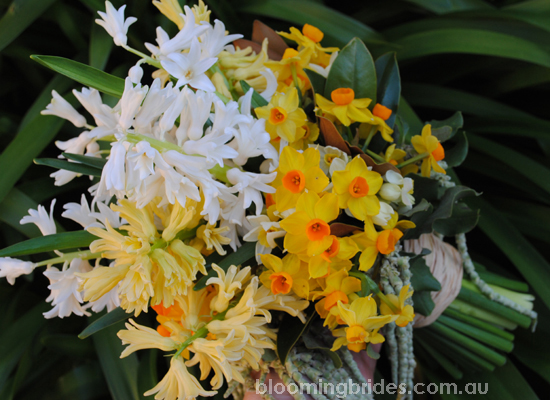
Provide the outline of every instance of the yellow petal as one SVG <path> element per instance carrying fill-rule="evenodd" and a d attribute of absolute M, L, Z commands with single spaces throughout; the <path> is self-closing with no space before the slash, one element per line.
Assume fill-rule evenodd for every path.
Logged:
<path fill-rule="evenodd" d="M 314 208 L 316 217 L 321 219 L 328 223 L 329 222 L 334 220 L 338 217 L 339 211 L 338 200 L 338 196 L 332 193 L 326 193 L 317 203 Z"/>
<path fill-rule="evenodd" d="M 287 232 L 293 235 L 298 235 L 305 234 L 307 224 L 311 219 L 305 211 L 297 211 L 292 214 L 280 222 L 280 226 Z"/>

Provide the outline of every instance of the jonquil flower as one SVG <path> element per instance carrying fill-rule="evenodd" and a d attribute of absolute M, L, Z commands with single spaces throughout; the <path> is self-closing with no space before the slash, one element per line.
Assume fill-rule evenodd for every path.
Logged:
<path fill-rule="evenodd" d="M 296 254 L 288 254 L 282 259 L 270 254 L 268 255 L 261 255 L 262 264 L 268 269 L 260 275 L 260 280 L 265 286 L 270 288 L 273 294 L 288 294 L 292 291 L 300 297 L 307 298 L 309 293 L 309 286 L 308 282 L 309 276 L 306 268 L 302 268 L 302 264 L 305 265 Z"/>
<path fill-rule="evenodd" d="M 400 327 L 405 327 L 409 322 L 413 321 L 415 316 L 413 307 L 410 305 L 405 305 L 405 301 L 412 296 L 414 291 L 409 291 L 409 285 L 406 285 L 401 288 L 398 298 L 395 294 L 388 294 L 385 296 L 389 299 L 396 309 L 396 311 L 392 311 L 392 310 L 388 305 L 381 301 L 380 310 L 383 315 L 387 315 L 389 316 L 394 315 L 398 317 L 395 321 L 396 325 Z"/>
<path fill-rule="evenodd" d="M 370 269 L 374 263 L 379 253 L 386 255 L 392 253 L 395 249 L 395 245 L 403 235 L 402 231 L 396 228 L 386 229 L 379 232 L 375 230 L 373 223 L 368 219 L 365 223 L 365 228 L 364 232 L 352 236 L 352 238 L 356 243 L 362 252 L 359 261 L 360 263 L 359 270 L 366 271 Z"/>
<path fill-rule="evenodd" d="M 332 176 L 334 187 L 334 192 L 338 194 L 339 204 L 341 208 L 349 208 L 353 216 L 363 221 L 368 217 L 377 215 L 380 210 L 380 203 L 376 195 L 384 182 L 379 173 L 369 170 L 365 162 L 361 157 L 357 156 L 347 165 L 345 171 L 335 171 Z"/>
<path fill-rule="evenodd" d="M 315 192 L 309 192 L 301 195 L 297 202 L 295 212 L 280 222 L 280 226 L 287 231 L 284 242 L 285 249 L 294 254 L 305 253 L 309 256 L 319 255 L 329 247 L 330 247 L 333 241 L 331 234 L 329 223 L 338 217 L 339 211 L 337 196 L 331 193 L 326 193 L 321 199 Z"/>
<path fill-rule="evenodd" d="M 337 306 L 338 302 L 346 304 L 358 296 L 355 293 L 361 290 L 361 281 L 354 277 L 349 276 L 347 271 L 343 269 L 332 274 L 322 282 L 322 291 L 313 292 L 314 298 L 324 297 L 315 304 L 316 311 L 323 318 L 327 318 L 332 309 Z M 329 319 L 326 319 L 325 324 L 331 327 L 336 326 L 338 322 L 335 317 L 337 313 L 334 313 L 333 318 Z"/>
<path fill-rule="evenodd" d="M 280 158 L 277 177 L 272 185 L 277 188 L 275 195 L 275 203 L 278 211 L 281 212 L 295 207 L 299 197 L 306 190 L 310 192 L 318 193 L 325 189 L 329 182 L 329 180 L 320 168 L 320 156 L 319 151 L 314 148 L 308 148 L 302 153 L 288 146 L 283 149 Z"/>
<path fill-rule="evenodd" d="M 431 124 L 426 124 L 422 130 L 421 135 L 417 135 L 412 138 L 411 142 L 415 150 L 420 154 L 428 153 L 426 157 L 422 160 L 421 173 L 423 177 L 430 177 L 430 173 L 432 169 L 436 172 L 446 174 L 446 171 L 437 163 L 445 158 L 445 153 L 444 149 L 437 137 L 433 136 L 431 132 Z"/>
<path fill-rule="evenodd" d="M 390 109 L 378 103 L 377 103 L 373 109 L 372 113 L 373 117 L 373 121 L 362 124 L 359 129 L 359 133 L 361 138 L 366 138 L 370 135 L 374 135 L 377 131 L 380 132 L 384 140 L 391 143 L 393 139 L 391 135 L 393 133 L 393 129 L 388 126 L 386 122 L 390 117 L 392 113 Z"/>
<path fill-rule="evenodd" d="M 303 109 L 300 107 L 297 89 L 293 87 L 286 93 L 278 93 L 274 95 L 270 103 L 263 107 L 256 108 L 255 111 L 257 116 L 266 120 L 266 130 L 270 135 L 272 140 L 279 138 L 284 139 L 290 143 L 300 139 L 305 135 L 305 130 L 303 127 L 307 121 L 307 117 Z"/>
<path fill-rule="evenodd" d="M 372 100 L 367 98 L 359 99 L 355 99 L 355 93 L 353 89 L 349 88 L 340 88 L 332 91 L 331 96 L 332 102 L 319 94 L 315 95 L 317 107 L 327 114 L 335 116 L 343 125 L 348 126 L 354 122 L 365 122 L 374 123 L 375 121 L 374 117 L 368 107 Z"/>

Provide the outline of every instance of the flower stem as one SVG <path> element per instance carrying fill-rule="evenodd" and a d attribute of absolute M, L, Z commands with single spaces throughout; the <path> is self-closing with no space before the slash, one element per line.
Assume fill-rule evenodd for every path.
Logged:
<path fill-rule="evenodd" d="M 162 68 L 162 66 L 160 62 L 145 54 L 139 51 L 128 46 L 124 46 L 125 49 L 130 52 L 140 57 L 148 64 L 160 69 Z"/>
<path fill-rule="evenodd" d="M 376 294 L 382 302 L 383 301 L 392 311 L 392 313 L 397 314 L 399 314 L 399 310 L 389 299 L 384 293 L 380 291 L 381 292 L 376 293 Z"/>
<path fill-rule="evenodd" d="M 178 350 L 175 354 L 174 357 L 178 357 L 195 339 L 206 337 L 208 333 L 208 330 L 206 326 L 204 326 L 198 330 L 190 337 L 182 343 Z"/>
<path fill-rule="evenodd" d="M 412 164 L 429 156 L 429 153 L 422 153 L 418 155 L 409 159 L 398 165 L 397 166 L 398 170 L 399 169 L 405 166 Z"/>
<path fill-rule="evenodd" d="M 376 133 L 376 126 L 374 125 L 372 126 L 371 127 L 369 133 L 362 148 L 363 152 L 367 152 L 366 151 L 372 139 Z"/>
<path fill-rule="evenodd" d="M 381 156 L 377 154 L 370 150 L 366 149 L 366 151 L 365 152 L 374 159 L 379 162 L 384 163 L 387 161 Z"/>
<path fill-rule="evenodd" d="M 71 261 L 76 258 L 79 258 L 83 260 L 95 259 L 101 257 L 101 253 L 93 253 L 89 250 L 85 251 L 81 251 L 77 252 L 67 253 L 62 256 L 42 261 L 36 264 L 36 267 L 55 264 L 60 264 L 66 262 Z"/>

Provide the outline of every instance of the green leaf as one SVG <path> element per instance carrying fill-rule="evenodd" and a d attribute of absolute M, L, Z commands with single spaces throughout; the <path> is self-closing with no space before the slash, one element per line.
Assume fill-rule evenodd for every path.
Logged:
<path fill-rule="evenodd" d="M 41 233 L 37 226 L 33 224 L 27 224 L 21 225 L 19 222 L 23 216 L 27 215 L 29 209 L 37 209 L 38 204 L 22 192 L 16 188 L 13 188 L 0 205 L 0 220 L 30 238 L 41 236 Z"/>
<path fill-rule="evenodd" d="M 433 228 L 436 232 L 443 234 L 445 236 L 453 236 L 471 231 L 477 224 L 479 219 L 479 210 L 471 210 L 465 203 L 460 201 L 455 204 L 452 210 L 451 216 L 447 218 L 434 221 Z"/>
<path fill-rule="evenodd" d="M 70 334 L 50 334 L 41 338 L 41 342 L 45 347 L 53 350 L 57 353 L 58 352 L 66 356 L 75 357 L 89 357 L 94 354 L 94 351 L 91 342 L 82 342 L 77 336 Z"/>
<path fill-rule="evenodd" d="M 55 392 L 59 397 L 56 398 L 60 399 L 83 400 L 90 400 L 104 398 L 109 394 L 98 362 L 95 361 L 91 363 L 77 366 L 69 372 L 59 377 L 56 387 Z"/>
<path fill-rule="evenodd" d="M 64 160 L 52 158 L 38 158 L 34 160 L 35 164 L 48 166 L 54 168 L 66 170 L 77 173 L 85 175 L 89 175 L 99 177 L 101 176 L 101 171 L 96 168 L 81 164 L 71 162 Z"/>
<path fill-rule="evenodd" d="M 425 316 L 429 316 L 433 310 L 435 306 L 435 304 L 429 292 L 423 291 L 418 292 L 414 291 L 412 298 L 415 312 Z"/>
<path fill-rule="evenodd" d="M 327 347 L 323 344 L 319 342 L 316 338 L 310 335 L 306 334 L 302 336 L 302 338 L 307 349 L 312 350 L 316 350 L 322 352 L 327 358 L 331 359 L 334 364 L 335 368 L 342 368 L 342 361 L 338 354 L 332 351 Z"/>
<path fill-rule="evenodd" d="M 37 116 L 20 131 L 0 156 L 0 169 L 2 172 L 0 175 L 0 202 L 3 201 L 7 194 L 31 164 L 33 159 L 44 149 L 57 134 L 63 124 L 64 120 L 55 117 L 47 116 Z"/>
<path fill-rule="evenodd" d="M 392 113 L 390 117 L 386 122 L 389 127 L 393 128 L 396 119 L 401 93 L 401 83 L 399 70 L 396 58 L 396 53 L 392 52 L 381 56 L 376 60 L 375 65 L 377 80 L 377 102 L 392 110 Z"/>
<path fill-rule="evenodd" d="M 0 21 L 0 51 L 10 44 L 15 39 L 29 26 L 49 8 L 57 0 L 14 0 L 8 8 Z"/>
<path fill-rule="evenodd" d="M 354 38 L 340 51 L 333 63 L 329 73 L 325 87 L 324 97 L 330 100 L 332 91 L 341 88 L 350 88 L 354 90 L 356 99 L 367 98 L 372 100 L 372 105 L 376 104 L 376 88 L 377 82 L 375 65 L 372 57 L 365 45 L 360 39 Z"/>
<path fill-rule="evenodd" d="M 480 209 L 481 217 L 480 215 L 479 226 L 484 233 L 497 245 L 510 261 L 514 264 L 525 279 L 533 289 L 540 297 L 546 306 L 550 308 L 550 292 L 547 287 L 550 287 L 550 264 L 522 234 L 500 213 L 488 203 L 484 200 L 480 198 L 469 198 L 467 202 L 471 205 Z"/>
<path fill-rule="evenodd" d="M 316 315 L 313 304 L 308 307 L 308 309 L 303 313 L 310 316 L 306 320 L 305 324 L 301 322 L 299 318 L 293 317 L 289 314 L 285 313 L 281 322 L 281 326 L 285 328 L 278 332 L 276 345 L 279 358 L 284 365 L 287 357 L 290 352 L 299 339 L 303 334 L 308 326 Z"/>
<path fill-rule="evenodd" d="M 402 95 L 399 102 L 398 111 L 398 117 L 404 120 L 407 124 L 409 129 L 406 133 L 402 139 L 402 143 L 410 143 L 410 138 L 415 135 L 420 134 L 423 126 L 424 125 L 420 119 L 416 114 L 407 101 Z"/>
<path fill-rule="evenodd" d="M 104 70 L 106 64 L 114 44 L 112 37 L 106 32 L 104 28 L 94 23 L 91 30 L 89 52 L 89 60 L 90 66 L 98 69 L 99 70 Z"/>
<path fill-rule="evenodd" d="M 305 72 L 309 79 L 314 92 L 314 93 L 318 93 L 322 95 L 324 95 L 325 88 L 326 82 L 326 78 L 312 70 L 308 69 L 304 69 Z"/>
<path fill-rule="evenodd" d="M 118 98 L 122 97 L 125 83 L 123 79 L 109 74 L 97 69 L 75 61 L 60 57 L 55 56 L 33 55 L 30 58 L 49 68 L 78 82 L 86 86 L 94 88 L 102 92 Z"/>
<path fill-rule="evenodd" d="M 468 140 L 465 132 L 462 132 L 456 136 L 455 135 L 454 145 L 450 148 L 445 149 L 445 161 L 449 167 L 454 167 L 458 166 L 462 164 L 466 158 L 468 154 Z"/>
<path fill-rule="evenodd" d="M 379 44 L 387 43 L 381 35 L 362 23 L 346 15 L 324 5 L 316 2 L 307 1 L 301 2 L 297 2 L 293 0 L 264 0 L 262 1 L 251 1 L 243 2 L 243 6 L 239 7 L 238 11 L 245 13 L 257 14 L 288 21 L 301 26 L 307 23 L 319 28 L 325 34 L 324 38 L 323 45 L 331 45 L 342 46 L 351 39 L 356 36 L 368 43 Z"/>
<path fill-rule="evenodd" d="M 367 354 L 369 357 L 375 360 L 378 360 L 380 357 L 380 353 L 378 353 L 373 349 L 372 344 L 373 343 L 369 343 L 366 348 Z"/>
<path fill-rule="evenodd" d="M 121 341 L 116 335 L 119 330 L 124 329 L 123 323 L 119 322 L 118 324 L 112 325 L 98 332 L 93 338 L 94 345 L 106 380 L 113 400 L 139 400 L 140 396 L 138 390 L 137 376 L 138 368 L 138 361 L 135 353 L 121 360 L 120 355 L 123 350 L 123 346 Z"/>
<path fill-rule="evenodd" d="M 439 121 L 435 120 L 430 121 L 429 124 L 431 124 L 432 130 L 432 135 L 437 137 L 440 142 L 444 142 L 452 138 L 458 131 L 463 125 L 463 118 L 461 112 L 457 112 L 450 117 L 444 120 Z"/>
<path fill-rule="evenodd" d="M 417 33 L 399 39 L 394 43 L 402 48 L 398 52 L 398 59 L 402 61 L 435 54 L 450 53 L 479 54 L 486 56 L 495 56 L 520 60 L 543 66 L 550 67 L 550 53 L 530 41 L 506 34 L 476 29 L 436 29 L 428 31 Z"/>
<path fill-rule="evenodd" d="M 79 163 L 93 167 L 97 169 L 102 170 L 105 165 L 107 160 L 103 158 L 93 157 L 76 154 L 68 153 L 63 152 L 62 155 L 68 159 L 79 162 Z"/>
<path fill-rule="evenodd" d="M 139 393 L 144 393 L 149 390 L 156 386 L 158 382 L 157 373 L 157 360 L 159 351 L 156 349 L 147 349 L 141 353 L 141 354 L 138 372 L 138 389 Z"/>
<path fill-rule="evenodd" d="M 235 252 L 227 255 L 226 257 L 218 255 L 216 252 L 206 258 L 206 267 L 208 271 L 208 274 L 199 279 L 195 285 L 193 290 L 197 291 L 203 289 L 206 285 L 207 280 L 212 277 L 216 277 L 217 275 L 216 271 L 211 268 L 212 263 L 216 264 L 225 271 L 232 265 L 242 265 L 246 264 L 252 260 L 255 262 L 255 248 L 256 244 L 253 242 L 246 242 Z"/>
<path fill-rule="evenodd" d="M 410 261 L 412 263 L 410 264 L 411 278 L 411 284 L 415 292 L 426 291 L 441 291 L 441 285 L 439 281 L 434 277 L 426 263 L 424 256 L 414 256 Z"/>
<path fill-rule="evenodd" d="M 33 238 L 13 245 L 0 250 L 0 257 L 10 257 L 34 254 L 58 250 L 78 248 L 87 248 L 97 237 L 86 231 L 75 231 L 73 232 L 66 232 Z"/>
<path fill-rule="evenodd" d="M 494 10 L 493 6 L 481 0 L 453 0 L 443 1 L 421 0 L 406 0 L 409 2 L 417 5 L 436 14 L 445 14 L 459 11 L 472 10 Z"/>
<path fill-rule="evenodd" d="M 84 339 L 104 329 L 120 322 L 128 319 L 132 314 L 125 313 L 127 312 L 118 306 L 117 308 L 95 320 L 82 331 L 78 336 L 79 339 Z"/>
<path fill-rule="evenodd" d="M 439 200 L 442 194 L 440 188 L 439 184 L 436 180 L 432 179 L 416 174 L 408 174 L 409 178 L 413 179 L 414 183 L 414 190 L 413 194 L 415 198 L 415 204 L 419 204 L 423 200 L 433 203 Z"/>
<path fill-rule="evenodd" d="M 268 105 L 268 101 L 262 97 L 259 93 L 254 90 L 253 92 L 251 104 L 253 109 L 254 108 L 261 107 Z M 240 83 L 243 90 L 246 93 L 250 90 L 251 86 L 245 81 L 241 79 Z"/>

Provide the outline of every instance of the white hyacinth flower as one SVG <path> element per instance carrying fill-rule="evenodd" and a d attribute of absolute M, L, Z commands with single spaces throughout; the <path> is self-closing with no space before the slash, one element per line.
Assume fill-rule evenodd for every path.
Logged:
<path fill-rule="evenodd" d="M 102 227 L 102 225 L 97 223 L 97 220 L 91 214 L 91 210 L 89 206 L 85 195 L 82 193 L 81 200 L 81 204 L 72 202 L 66 204 L 62 207 L 66 210 L 62 214 L 62 218 L 70 219 L 76 222 L 86 229 L 86 228 L 94 226 L 95 227 Z"/>
<path fill-rule="evenodd" d="M 126 6 L 125 4 L 117 10 L 109 1 L 105 1 L 106 13 L 99 11 L 98 12 L 102 19 L 96 19 L 95 22 L 103 27 L 113 39 L 115 45 L 123 47 L 127 45 L 127 32 L 130 25 L 138 20 L 134 17 L 124 18 L 124 13 Z"/>
<path fill-rule="evenodd" d="M 208 28 L 201 38 L 202 50 L 202 58 L 217 57 L 221 51 L 223 51 L 225 46 L 234 41 L 243 37 L 243 35 L 239 34 L 226 35 L 225 25 L 221 21 L 216 19 L 213 28 L 210 24 L 206 25 Z"/>
<path fill-rule="evenodd" d="M 119 125 L 122 130 L 125 131 L 133 125 L 134 119 L 139 110 L 142 103 L 148 92 L 148 86 L 141 86 L 141 84 L 134 85 L 128 76 L 125 80 L 125 86 L 123 94 L 116 108 L 120 107 L 120 112 Z"/>
<path fill-rule="evenodd" d="M 185 54 L 177 53 L 172 53 L 168 55 L 167 59 L 161 61 L 163 68 L 171 75 L 178 79 L 176 86 L 178 88 L 184 85 L 188 85 L 196 89 L 203 90 L 207 92 L 215 92 L 215 87 L 205 73 L 217 60 L 216 58 L 209 58 L 201 59 L 201 49 L 198 41 L 195 37 L 191 43 L 190 52 Z"/>
<path fill-rule="evenodd" d="M 62 318 L 67 317 L 74 313 L 79 316 L 90 315 L 82 305 L 83 299 L 79 287 L 81 283 L 80 279 L 76 274 L 88 272 L 93 269 L 87 261 L 76 258 L 71 261 L 69 267 L 61 271 L 54 267 L 47 269 L 43 274 L 51 281 L 48 287 L 51 291 L 50 296 L 45 300 L 54 306 L 51 310 L 43 314 L 46 319 L 57 317 Z"/>
<path fill-rule="evenodd" d="M 51 115 L 59 117 L 70 121 L 74 125 L 79 128 L 86 126 L 86 119 L 67 101 L 54 90 L 52 90 L 52 98 L 51 102 L 47 105 L 46 109 L 41 111 L 41 115 Z"/>
<path fill-rule="evenodd" d="M 141 59 L 139 63 L 130 68 L 128 75 L 129 76 L 131 81 L 135 84 L 137 84 L 141 83 L 141 80 L 143 76 L 143 70 L 140 65 Z"/>
<path fill-rule="evenodd" d="M 31 209 L 28 210 L 29 214 L 21 219 L 20 224 L 23 225 L 23 224 L 32 223 L 36 225 L 44 236 L 54 234 L 58 231 L 57 230 L 53 216 L 53 212 L 56 199 L 53 199 L 50 206 L 50 212 L 49 215 L 44 206 L 39 205 L 37 210 Z"/>
<path fill-rule="evenodd" d="M 12 285 L 14 285 L 15 279 L 23 275 L 27 275 L 33 272 L 35 265 L 34 263 L 23 261 L 18 259 L 14 259 L 9 257 L 0 258 L 0 278 L 6 278 L 8 282 Z"/>

